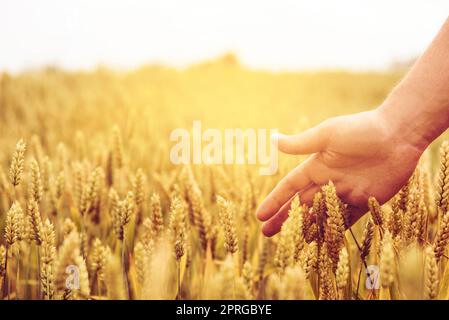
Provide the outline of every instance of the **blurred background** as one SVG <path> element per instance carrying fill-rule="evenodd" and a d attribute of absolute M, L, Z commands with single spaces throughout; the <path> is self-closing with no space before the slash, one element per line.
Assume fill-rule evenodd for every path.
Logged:
<path fill-rule="evenodd" d="M 244 65 L 253 68 L 276 71 L 282 70 L 327 69 L 378 70 L 409 63 L 424 50 L 449 14 L 449 2 L 445 0 L 426 1 L 422 0 L 372 1 L 343 0 L 339 1 L 270 0 L 226 1 L 195 0 L 187 1 L 166 0 L 162 1 L 125 0 L 75 0 L 64 1 L 50 0 L 33 1 L 19 0 L 0 0 L 0 69 L 16 72 L 45 65 L 53 65 L 76 70 L 80 68 L 87 69 L 100 65 L 121 68 L 134 68 L 145 64 L 162 63 L 172 66 L 183 67 L 230 52 L 236 54 Z"/>
<path fill-rule="evenodd" d="M 38 139 L 50 156 L 60 143 L 74 148 L 78 142 L 92 157 L 94 153 L 105 154 L 101 146 L 108 146 L 110 129 L 115 125 L 119 127 L 138 166 L 147 165 L 160 155 L 160 164 L 168 160 L 169 134 L 175 127 L 191 128 L 192 120 L 201 120 L 204 128 L 279 128 L 280 132 L 291 133 L 304 129 L 332 116 L 372 109 L 380 104 L 435 35 L 449 14 L 449 2 L 444 0 L 425 1 L 411 0 L 386 1 L 329 0 L 309 1 L 288 0 L 228 1 L 194 0 L 190 1 L 92 0 L 67 1 L 43 0 L 38 2 L 21 0 L 11 1 L 0 0 L 0 142 L 12 147 L 20 137 Z"/>

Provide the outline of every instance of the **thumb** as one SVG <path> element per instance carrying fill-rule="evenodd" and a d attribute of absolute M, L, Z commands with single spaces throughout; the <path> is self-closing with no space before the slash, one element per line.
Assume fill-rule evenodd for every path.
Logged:
<path fill-rule="evenodd" d="M 318 152 L 325 148 L 328 140 L 329 135 L 328 134 L 329 130 L 327 130 L 329 126 L 327 121 L 323 123 L 298 134 L 292 135 L 286 135 L 278 133 L 273 134 L 272 137 L 273 142 L 277 143 L 279 151 L 289 154 L 308 154 Z"/>

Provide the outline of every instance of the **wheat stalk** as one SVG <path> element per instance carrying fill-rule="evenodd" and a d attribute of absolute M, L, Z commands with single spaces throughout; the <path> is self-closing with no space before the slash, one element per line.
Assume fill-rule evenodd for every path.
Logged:
<path fill-rule="evenodd" d="M 323 188 L 328 217 L 326 221 L 325 236 L 325 240 L 327 244 L 328 253 L 332 261 L 333 265 L 333 270 L 335 270 L 337 266 L 340 251 L 344 243 L 345 222 L 344 217 L 341 210 L 341 202 L 338 197 L 336 191 L 334 184 L 331 182 Z"/>
<path fill-rule="evenodd" d="M 27 213 L 31 230 L 30 239 L 35 241 L 37 245 L 41 245 L 42 240 L 41 237 L 41 231 L 43 227 L 43 225 L 39 209 L 38 203 L 33 199 L 29 201 Z"/>
<path fill-rule="evenodd" d="M 242 272 L 242 279 L 250 298 L 253 297 L 254 285 L 254 278 L 253 269 L 250 262 L 246 261 L 243 265 Z"/>
<path fill-rule="evenodd" d="M 336 284 L 337 288 L 340 292 L 341 296 L 343 296 L 343 293 L 342 293 L 346 286 L 348 282 L 349 276 L 349 259 L 347 250 L 343 247 L 340 252 L 339 257 L 339 261 L 337 266 L 336 275 Z"/>
<path fill-rule="evenodd" d="M 112 217 L 113 221 L 114 229 L 117 239 L 123 242 L 125 235 L 125 227 L 130 221 L 132 215 L 134 211 L 134 196 L 132 192 L 128 192 L 126 198 L 122 200 L 117 203 L 113 210 L 113 215 Z"/>
<path fill-rule="evenodd" d="M 294 261 L 294 254 L 295 248 L 293 240 L 293 228 L 292 219 L 289 217 L 282 226 L 277 244 L 276 250 L 274 258 L 274 263 L 278 270 L 280 274 L 284 273 L 287 267 L 292 265 Z"/>
<path fill-rule="evenodd" d="M 444 141 L 440 148 L 440 167 L 438 175 L 438 180 L 436 198 L 436 204 L 439 209 L 444 213 L 446 213 L 448 204 L 449 190 L 449 141 Z"/>
<path fill-rule="evenodd" d="M 112 142 L 113 162 L 114 166 L 119 169 L 123 167 L 124 159 L 124 151 L 122 139 L 119 127 L 114 125 L 112 135 L 113 135 Z"/>
<path fill-rule="evenodd" d="M 373 221 L 374 223 L 382 228 L 384 221 L 384 217 L 383 219 L 384 214 L 381 207 L 379 203 L 374 197 L 370 197 L 368 200 L 368 206 L 373 219 Z"/>
<path fill-rule="evenodd" d="M 368 219 L 363 234 L 362 243 L 360 253 L 361 258 L 364 262 L 368 256 L 370 252 L 373 237 L 374 233 L 374 224 L 371 219 Z"/>
<path fill-rule="evenodd" d="M 325 233 L 325 224 L 327 215 L 326 212 L 326 204 L 325 199 L 322 192 L 318 192 L 314 195 L 313 202 L 312 211 L 315 215 L 316 222 L 317 228 L 317 236 L 320 243 L 324 241 Z"/>
<path fill-rule="evenodd" d="M 336 297 L 335 293 L 335 289 L 333 281 L 331 277 L 332 261 L 328 253 L 327 244 L 328 243 L 324 243 L 320 249 L 318 266 L 319 282 L 320 287 L 319 288 L 319 300 L 334 300 Z"/>
<path fill-rule="evenodd" d="M 170 211 L 170 229 L 174 246 L 174 254 L 178 262 L 185 253 L 186 247 L 186 213 L 185 215 L 186 208 L 185 203 L 180 199 L 175 197 L 172 200 Z"/>
<path fill-rule="evenodd" d="M 425 297 L 429 300 L 433 300 L 437 298 L 438 294 L 439 279 L 438 276 L 438 266 L 436 257 L 434 252 L 431 247 L 427 247 L 425 251 Z"/>
<path fill-rule="evenodd" d="M 445 214 L 442 219 L 438 232 L 434 241 L 433 247 L 437 261 L 439 261 L 443 255 L 445 251 L 449 241 L 449 215 Z"/>
<path fill-rule="evenodd" d="M 40 203 L 43 195 L 43 188 L 42 183 L 41 176 L 38 163 L 34 158 L 31 162 L 30 166 L 31 174 L 31 180 L 29 186 L 29 199 L 36 202 L 38 204 Z"/>
<path fill-rule="evenodd" d="M 293 258 L 295 263 L 298 263 L 300 260 L 301 254 L 304 247 L 303 221 L 303 208 L 300 204 L 299 197 L 297 194 L 293 199 L 291 203 L 291 207 L 289 211 L 289 217 L 292 221 L 292 233 L 294 249 Z"/>
<path fill-rule="evenodd" d="M 210 217 L 208 213 L 205 208 L 204 203 L 202 199 L 202 195 L 201 191 L 196 182 L 194 178 L 190 167 L 187 166 L 183 168 L 182 174 L 184 182 L 184 186 L 186 190 L 186 196 L 190 207 L 189 214 L 190 221 L 193 225 L 197 227 L 202 248 L 206 251 L 209 241 L 211 234 L 211 224 Z"/>
<path fill-rule="evenodd" d="M 230 203 L 220 196 L 217 196 L 217 202 L 219 209 L 220 222 L 224 230 L 225 240 L 225 249 L 231 254 L 235 254 L 238 250 L 238 241 L 236 232 L 235 227 L 234 218 L 232 210 Z"/>
<path fill-rule="evenodd" d="M 153 194 L 151 197 L 151 217 L 152 235 L 153 239 L 157 241 L 162 235 L 164 228 L 164 221 L 161 207 L 160 198 L 158 194 Z"/>
<path fill-rule="evenodd" d="M 389 288 L 393 284 L 395 271 L 395 258 L 394 254 L 393 241 L 390 233 L 387 231 L 384 235 L 382 245 L 380 263 L 380 276 L 381 284 L 383 288 Z"/>
<path fill-rule="evenodd" d="M 47 219 L 42 225 L 39 230 L 39 238 L 41 239 L 40 272 L 41 285 L 44 298 L 50 300 L 54 298 L 55 290 L 54 280 L 55 278 L 55 261 L 56 257 L 55 236 L 55 232 L 53 224 Z"/>
<path fill-rule="evenodd" d="M 100 296 L 102 292 L 101 288 L 101 284 L 105 279 L 107 260 L 110 253 L 109 248 L 103 245 L 100 239 L 96 238 L 93 243 L 90 258 L 90 269 L 93 274 L 97 280 L 97 291 Z"/>
<path fill-rule="evenodd" d="M 14 188 L 18 186 L 20 183 L 22 178 L 22 174 L 24 169 L 24 161 L 26 146 L 23 140 L 19 140 L 16 145 L 16 148 L 11 161 L 9 173 L 10 182 Z"/>
<path fill-rule="evenodd" d="M 139 284 L 143 284 L 144 283 L 145 267 L 146 262 L 145 259 L 145 250 L 144 246 L 141 242 L 137 242 L 134 247 L 135 266 L 136 268 L 137 280 Z"/>
<path fill-rule="evenodd" d="M 23 236 L 23 215 L 22 210 L 18 202 L 14 202 L 11 207 L 8 211 L 6 215 L 5 230 L 5 238 L 6 242 L 10 247 L 16 243 L 16 242 L 21 240 Z"/>
<path fill-rule="evenodd" d="M 318 257 L 318 247 L 317 243 L 314 241 L 309 244 L 309 245 L 307 249 L 307 252 L 303 252 L 303 256 L 301 265 L 304 272 L 306 278 L 309 279 L 313 270 L 317 269 Z"/>

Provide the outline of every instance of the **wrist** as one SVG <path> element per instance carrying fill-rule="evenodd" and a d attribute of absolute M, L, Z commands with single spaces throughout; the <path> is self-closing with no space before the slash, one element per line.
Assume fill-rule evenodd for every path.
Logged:
<path fill-rule="evenodd" d="M 406 144 L 422 153 L 434 139 L 441 134 L 436 127 L 432 125 L 432 116 L 422 111 L 422 105 L 419 98 L 412 95 L 400 95 L 394 91 L 376 110 L 383 122 L 386 126 L 392 140 L 396 143 Z"/>
<path fill-rule="evenodd" d="M 447 79 L 443 78 L 439 78 L 429 77 L 429 72 L 422 71 L 424 62 L 416 66 L 391 93 L 380 107 L 376 110 L 393 133 L 395 137 L 398 136 L 401 140 L 422 151 L 448 128 L 449 124 L 449 96 L 447 92 Z"/>

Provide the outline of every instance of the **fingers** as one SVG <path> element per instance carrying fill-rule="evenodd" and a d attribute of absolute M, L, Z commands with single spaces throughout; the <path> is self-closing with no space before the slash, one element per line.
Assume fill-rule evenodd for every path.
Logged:
<path fill-rule="evenodd" d="M 277 140 L 278 148 L 280 151 L 289 154 L 308 154 L 318 152 L 324 149 L 328 140 L 329 134 L 329 121 L 326 121 L 318 125 L 305 131 L 295 135 L 289 135 L 277 134 L 273 135 L 273 139 Z"/>
<path fill-rule="evenodd" d="M 283 223 L 288 217 L 288 213 L 290 209 L 291 203 L 294 197 L 292 197 L 271 219 L 264 223 L 262 227 L 262 231 L 265 236 L 270 237 L 274 235 L 279 232 L 281 228 Z M 310 207 L 312 203 L 314 195 L 320 190 L 320 186 L 314 185 L 308 189 L 301 194 L 300 195 L 300 202 L 306 204 Z"/>
<path fill-rule="evenodd" d="M 264 221 L 269 219 L 280 210 L 281 207 L 292 198 L 294 194 L 305 189 L 313 184 L 308 175 L 306 169 L 309 161 L 307 160 L 298 166 L 280 181 L 277 185 L 265 199 L 256 211 L 256 215 L 259 220 Z"/>

